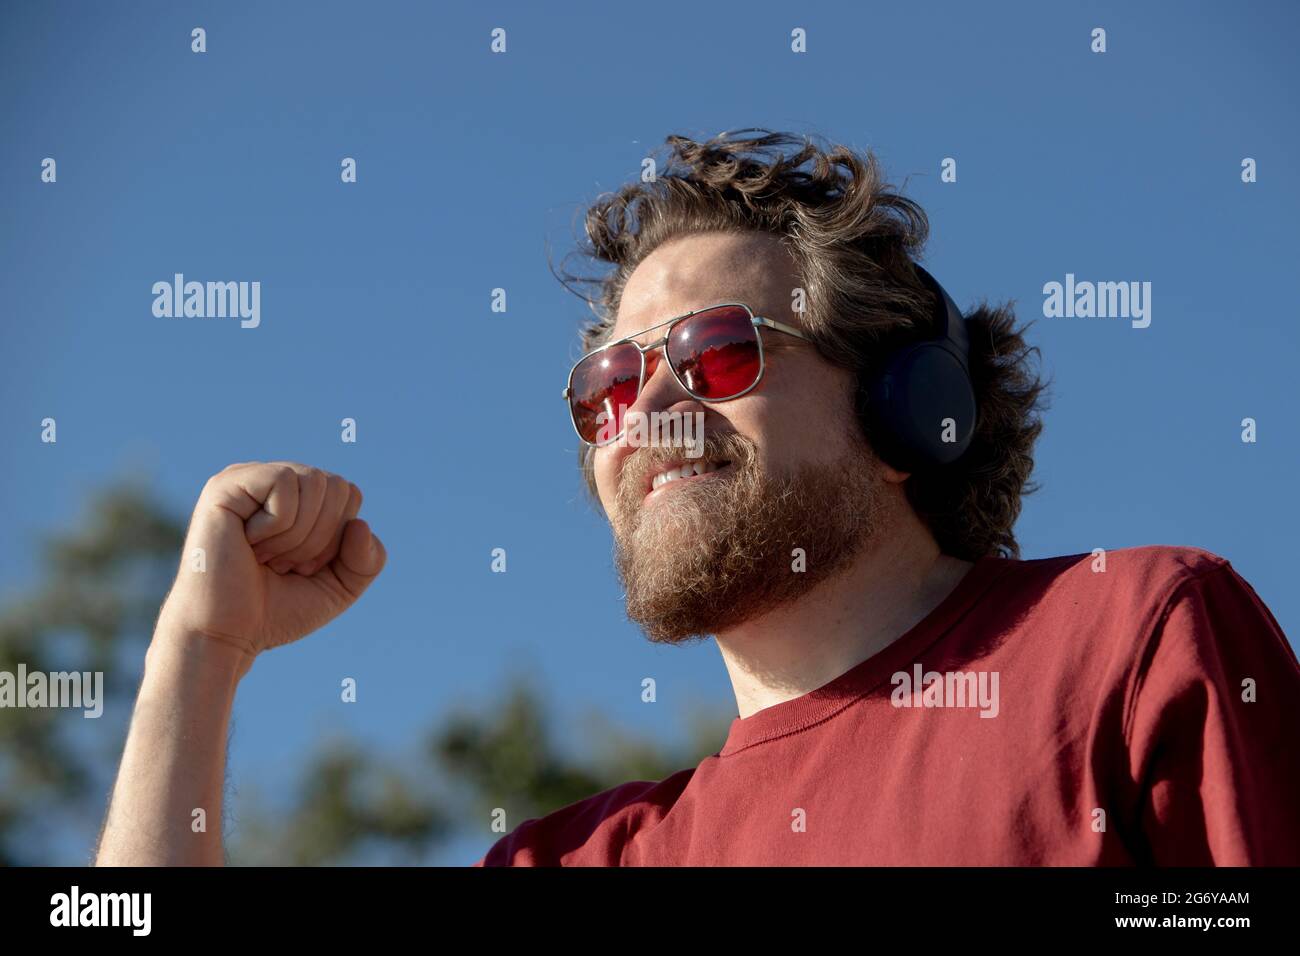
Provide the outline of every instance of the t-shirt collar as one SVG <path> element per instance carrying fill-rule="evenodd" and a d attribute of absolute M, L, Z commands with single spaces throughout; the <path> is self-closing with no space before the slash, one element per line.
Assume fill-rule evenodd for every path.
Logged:
<path fill-rule="evenodd" d="M 1012 558 L 985 557 L 977 560 L 953 590 L 929 614 L 893 643 L 822 686 L 804 695 L 763 709 L 745 719 L 737 717 L 732 721 L 726 742 L 718 756 L 725 757 L 762 742 L 807 728 L 827 719 L 854 701 L 888 681 L 893 674 L 908 667 L 914 659 L 947 632 L 996 579 L 1015 562 Z"/>

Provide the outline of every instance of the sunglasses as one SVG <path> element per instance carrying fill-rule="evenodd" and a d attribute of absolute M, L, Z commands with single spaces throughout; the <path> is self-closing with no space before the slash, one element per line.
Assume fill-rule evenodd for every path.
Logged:
<path fill-rule="evenodd" d="M 679 384 L 694 399 L 712 404 L 737 398 L 757 387 L 765 367 L 760 327 L 812 341 L 801 330 L 755 314 L 743 303 L 722 303 L 679 316 L 587 353 L 572 367 L 563 396 L 568 403 L 575 431 L 583 442 L 598 447 L 617 441 L 624 433 L 623 413 L 635 402 L 648 377 L 653 376 L 662 355 Z M 661 339 L 644 346 L 632 340 L 635 336 L 667 327 Z"/>

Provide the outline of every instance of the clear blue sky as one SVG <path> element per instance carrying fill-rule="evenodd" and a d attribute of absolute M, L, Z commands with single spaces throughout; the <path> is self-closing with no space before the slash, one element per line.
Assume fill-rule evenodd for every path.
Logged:
<path fill-rule="evenodd" d="M 1 515 L 0 596 L 32 580 L 35 535 L 74 520 L 89 488 L 143 468 L 172 508 L 186 513 L 207 476 L 233 460 L 298 459 L 347 475 L 366 491 L 365 515 L 388 544 L 390 567 L 361 604 L 305 643 L 261 659 L 239 693 L 231 776 L 275 794 L 322 733 L 345 730 L 394 753 L 453 702 L 484 700 L 516 669 L 532 675 L 563 719 L 557 727 L 573 740 L 589 707 L 650 736 L 679 737 L 678 703 L 703 699 L 734 713 L 726 675 L 713 645 L 654 649 L 624 620 L 607 530 L 580 494 L 573 433 L 559 397 L 584 310 L 547 272 L 545 242 L 562 255 L 584 202 L 638 174 L 641 159 L 666 136 L 762 125 L 871 148 L 933 217 L 928 264 L 959 302 L 1017 299 L 1055 386 L 1037 462 L 1040 483 L 1017 528 L 1027 557 L 1154 543 L 1200 545 L 1230 558 L 1294 640 L 1300 632 L 1295 576 L 1298 348 L 1294 224 L 1300 216 L 1295 3 L 1030 4 L 736 4 L 200 3 L 6 3 L 0 11 L 0 284 Z M 197 280 L 261 281 L 261 326 L 154 318 L 151 285 L 178 272 Z M 1041 317 L 1044 282 L 1079 279 L 1152 281 L 1153 324 Z M 472 863 L 493 837 L 461 841 L 441 862 Z M 359 703 L 339 704 L 341 677 L 358 678 Z M 659 705 L 640 703 L 642 677 L 658 679 Z M 39 422 L 58 419 L 58 445 L 39 442 Z M 356 157 L 359 182 L 340 183 L 340 159 Z M 507 29 L 508 53 L 489 53 L 491 28 Z M 508 573 L 489 573 L 493 547 L 508 549 Z M 341 418 L 358 420 L 357 444 L 339 442 Z M 792 28 L 808 30 L 808 54 L 790 53 Z M 58 184 L 40 183 L 42 158 L 57 159 Z M 1107 29 L 1108 53 L 1090 53 L 1090 30 Z M 1258 183 L 1240 182 L 1242 158 L 1258 160 Z M 1242 444 L 1239 422 L 1256 418 L 1259 442 Z M 206 28 L 208 53 L 189 51 L 193 27 Z M 956 157 L 958 182 L 940 182 L 939 163 Z M 508 312 L 490 311 L 492 288 L 508 290 Z"/>

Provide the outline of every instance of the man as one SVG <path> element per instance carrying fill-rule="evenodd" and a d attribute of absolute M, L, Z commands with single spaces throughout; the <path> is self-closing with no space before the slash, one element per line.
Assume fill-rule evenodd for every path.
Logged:
<path fill-rule="evenodd" d="M 589 486 L 611 522 L 630 615 L 654 641 L 676 643 L 712 634 L 732 679 L 739 713 L 719 753 L 660 782 L 631 782 L 518 826 L 490 848 L 480 865 L 1274 864 L 1300 862 L 1300 770 L 1293 745 L 1300 718 L 1300 665 L 1270 613 L 1224 559 L 1193 548 L 1149 547 L 1021 562 L 1012 529 L 1031 468 L 1041 387 L 1011 313 L 983 305 L 964 317 L 915 261 L 927 233 L 923 211 L 882 184 L 874 159 L 762 131 L 700 143 L 671 136 L 672 162 L 658 178 L 602 198 L 587 215 L 588 254 L 615 267 L 598 282 L 598 323 L 565 389 Z M 161 613 L 99 850 L 99 863 L 220 863 L 219 826 L 191 833 L 191 807 L 219 807 L 224 738 L 235 687 L 258 653 L 306 635 L 348 607 L 384 567 L 385 550 L 359 515 L 360 491 L 344 480 L 298 464 L 235 464 L 210 480 L 197 505 L 185 549 L 206 548 L 209 573 L 179 575 Z M 688 448 L 627 439 L 636 416 L 703 415 L 703 444 Z"/>

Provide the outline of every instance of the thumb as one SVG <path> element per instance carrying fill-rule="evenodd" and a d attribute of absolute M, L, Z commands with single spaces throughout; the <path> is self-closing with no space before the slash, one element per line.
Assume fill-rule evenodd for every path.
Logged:
<path fill-rule="evenodd" d="M 378 575 L 386 563 L 386 550 L 378 537 L 373 533 L 364 519 L 353 519 L 346 525 L 338 553 L 330 565 L 335 575 L 354 600 L 359 597 Z"/>

